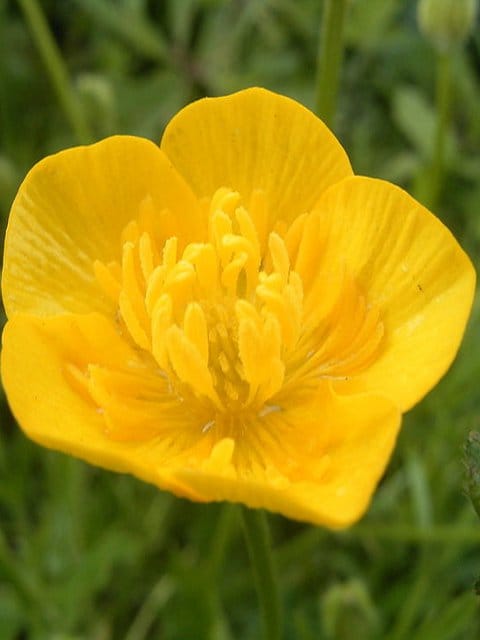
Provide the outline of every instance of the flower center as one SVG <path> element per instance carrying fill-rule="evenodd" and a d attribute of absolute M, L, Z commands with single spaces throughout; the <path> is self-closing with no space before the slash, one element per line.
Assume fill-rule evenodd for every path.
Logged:
<path fill-rule="evenodd" d="M 208 204 L 208 232 L 205 241 L 181 245 L 181 239 L 173 236 L 161 242 L 155 228 L 156 217 L 151 201 L 145 200 L 137 220 L 131 222 L 123 232 L 121 264 L 94 262 L 95 277 L 117 309 L 118 328 L 147 362 L 150 371 L 155 371 L 168 396 L 201 415 L 204 432 L 219 423 L 245 422 L 281 410 L 284 397 L 292 390 L 316 388 L 321 378 L 344 378 L 365 368 L 376 353 L 383 331 L 378 312 L 370 309 L 350 278 L 342 272 L 332 284 L 331 275 L 325 283 L 331 290 L 326 311 L 308 323 L 316 306 L 304 299 L 302 279 L 292 265 L 288 249 L 289 237 L 273 231 L 262 241 L 257 226 L 261 217 L 258 211 L 249 212 L 241 203 L 240 194 L 220 187 Z M 89 388 L 93 397 L 101 397 L 96 389 L 94 380 Z"/>
<path fill-rule="evenodd" d="M 285 359 L 295 347 L 300 336 L 303 291 L 300 277 L 292 270 L 284 241 L 275 231 L 268 236 L 268 255 L 263 259 L 257 230 L 248 212 L 240 203 L 240 195 L 222 187 L 212 198 L 209 209 L 208 241 L 188 244 L 180 253 L 178 238 L 168 238 L 160 255 L 152 233 L 142 229 L 138 221 L 131 223 L 124 233 L 122 267 L 95 262 L 96 277 L 112 298 L 117 300 L 121 323 L 138 347 L 150 353 L 163 374 L 167 376 L 171 392 L 185 400 L 192 400 L 214 407 L 217 412 L 238 412 L 249 408 L 260 409 L 282 386 L 285 373 Z"/>

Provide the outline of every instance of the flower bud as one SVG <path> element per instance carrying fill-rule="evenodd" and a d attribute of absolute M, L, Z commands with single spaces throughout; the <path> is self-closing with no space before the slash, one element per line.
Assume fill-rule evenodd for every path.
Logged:
<path fill-rule="evenodd" d="M 439 51 L 445 52 L 458 45 L 462 44 L 469 34 L 474 25 L 477 7 L 477 0 L 419 0 L 417 8 L 417 16 L 420 29 Z"/>

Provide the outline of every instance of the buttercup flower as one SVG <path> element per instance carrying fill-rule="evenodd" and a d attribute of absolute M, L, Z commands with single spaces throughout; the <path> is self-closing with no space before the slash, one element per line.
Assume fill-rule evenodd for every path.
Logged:
<path fill-rule="evenodd" d="M 404 191 L 384 181 L 354 176 L 344 150 L 320 120 L 293 100 L 259 89 L 250 89 L 227 97 L 201 100 L 186 107 L 167 126 L 160 147 L 144 139 L 118 135 L 91 146 L 69 149 L 40 161 L 25 178 L 13 205 L 7 232 L 2 287 L 8 322 L 3 335 L 2 375 L 9 402 L 20 425 L 35 441 L 116 471 L 129 472 L 164 489 L 197 501 L 228 500 L 279 512 L 293 518 L 334 527 L 346 526 L 361 517 L 388 462 L 403 413 L 419 401 L 447 370 L 458 348 L 472 302 L 475 275 L 469 260 L 445 226 Z"/>

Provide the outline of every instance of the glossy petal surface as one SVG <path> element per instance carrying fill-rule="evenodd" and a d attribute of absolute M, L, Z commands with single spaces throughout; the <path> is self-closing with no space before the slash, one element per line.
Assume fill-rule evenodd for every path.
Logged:
<path fill-rule="evenodd" d="M 383 394 L 392 399 L 404 412 L 419 400 L 433 387 L 449 366 L 458 349 L 471 308 L 475 284 L 475 273 L 470 261 L 448 229 L 434 216 L 404 191 L 387 182 L 361 177 L 355 177 L 341 182 L 329 190 L 317 205 L 323 236 L 322 265 L 330 265 L 336 262 L 344 265 L 367 294 L 369 303 L 379 309 L 385 329 L 385 334 L 377 359 L 362 373 L 350 381 L 342 392 L 370 391 Z"/>
<path fill-rule="evenodd" d="M 24 311 L 39 314 L 50 314 L 65 311 L 85 312 L 93 309 L 106 310 L 106 301 L 96 285 L 92 264 L 95 259 L 109 262 L 119 257 L 122 249 L 121 234 L 128 222 L 142 213 L 147 216 L 153 210 L 166 237 L 179 233 L 186 238 L 202 230 L 202 220 L 196 199 L 162 152 L 151 141 L 127 136 L 116 136 L 87 147 L 79 147 L 62 151 L 39 162 L 27 175 L 12 206 L 7 232 L 2 280 L 2 293 L 7 315 Z"/>
<path fill-rule="evenodd" d="M 387 400 L 367 395 L 346 398 L 338 397 L 325 386 L 312 403 L 292 407 L 280 413 L 272 413 L 259 420 L 246 440 L 236 442 L 231 438 L 216 439 L 213 434 L 202 433 L 188 412 L 161 397 L 165 390 L 152 388 L 149 367 L 117 334 L 113 326 L 99 314 L 85 316 L 67 315 L 41 319 L 19 315 L 9 323 L 3 337 L 2 376 L 16 418 L 29 437 L 43 445 L 81 458 L 91 463 L 117 471 L 127 471 L 162 488 L 197 501 L 229 500 L 280 512 L 287 516 L 333 527 L 342 527 L 358 519 L 366 508 L 392 450 L 400 423 L 400 414 Z M 146 404 L 143 408 L 138 398 L 123 398 L 121 422 L 127 426 L 130 412 L 135 419 L 130 426 L 130 435 L 126 440 L 115 423 L 112 431 L 87 391 L 88 369 L 103 368 L 125 373 L 125 362 L 130 362 L 130 376 L 134 370 Z M 144 416 L 154 411 L 155 431 L 145 432 Z M 130 392 L 135 395 L 135 384 L 130 380 Z"/>
<path fill-rule="evenodd" d="M 111 433 L 102 413 L 94 403 L 86 387 L 86 369 L 92 365 L 121 370 L 127 360 L 134 361 L 141 367 L 136 354 L 117 334 L 111 324 L 98 314 L 79 316 L 71 314 L 47 318 L 18 315 L 7 324 L 3 336 L 1 368 L 3 384 L 8 390 L 10 404 L 16 418 L 28 436 L 40 444 L 81 458 L 93 464 L 120 472 L 129 472 L 146 481 L 151 482 L 178 493 L 178 488 L 163 472 L 160 462 L 165 456 L 165 440 L 155 446 L 151 437 L 136 439 L 135 434 L 127 440 Z"/>
<path fill-rule="evenodd" d="M 215 446 L 201 468 L 172 470 L 175 478 L 207 500 L 227 500 L 243 503 L 251 507 L 261 507 L 284 514 L 289 517 L 335 528 L 345 527 L 359 519 L 368 507 L 373 493 L 382 475 L 393 448 L 401 421 L 400 413 L 388 400 L 370 395 L 360 395 L 343 399 L 323 389 L 317 402 L 308 407 L 287 409 L 283 415 L 278 414 L 264 425 L 265 436 L 252 443 L 255 458 L 255 448 L 265 451 L 250 468 L 238 468 L 234 462 L 235 448 L 233 440 L 224 439 Z"/>
<path fill-rule="evenodd" d="M 253 88 L 226 97 L 200 100 L 186 107 L 175 116 L 166 128 L 161 144 L 162 149 L 199 197 L 210 197 L 220 185 L 241 193 L 249 207 L 256 189 L 265 192 L 270 219 L 274 222 L 278 218 L 289 222 L 312 207 L 318 197 L 327 187 L 352 173 L 349 161 L 342 147 L 326 126 L 308 110 L 289 98 L 261 89 Z"/>

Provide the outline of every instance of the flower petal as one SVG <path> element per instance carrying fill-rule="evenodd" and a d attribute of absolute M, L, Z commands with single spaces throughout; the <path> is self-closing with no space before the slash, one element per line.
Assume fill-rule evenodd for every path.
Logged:
<path fill-rule="evenodd" d="M 239 192 L 252 212 L 256 208 L 254 190 L 264 190 L 271 215 L 289 222 L 311 207 L 326 188 L 352 173 L 349 161 L 341 145 L 325 125 L 311 112 L 293 100 L 259 88 L 252 88 L 225 97 L 204 99 L 187 106 L 174 117 L 165 130 L 161 144 L 162 148 L 199 197 L 211 197 L 218 187 L 228 187 Z"/>
<path fill-rule="evenodd" d="M 367 508 L 392 452 L 401 421 L 399 410 L 388 400 L 368 394 L 346 397 L 322 394 L 321 398 L 307 420 L 308 424 L 298 423 L 289 443 L 280 441 L 279 448 L 285 445 L 285 457 L 291 458 L 295 445 L 298 450 L 297 471 L 286 472 L 273 460 L 269 463 L 269 451 L 264 452 L 264 465 L 248 464 L 240 471 L 233 463 L 235 444 L 231 438 L 224 438 L 213 447 L 209 457 L 199 469 L 187 467 L 172 470 L 172 474 L 185 490 L 189 489 L 207 501 L 225 500 L 242 503 L 255 508 L 259 507 L 280 513 L 288 517 L 334 528 L 346 527 L 359 519 Z M 316 441 L 323 441 L 323 451 L 310 451 L 309 469 L 302 468 L 305 458 L 305 440 Z M 292 419 L 297 422 L 299 417 L 293 412 Z M 306 419 L 305 410 L 301 409 L 302 419 Z M 316 477 L 311 474 L 314 464 Z"/>
<path fill-rule="evenodd" d="M 198 495 L 181 487 L 171 479 L 162 461 L 166 458 L 165 443 L 156 438 L 125 440 L 107 432 L 103 413 L 69 373 L 70 363 L 80 366 L 89 362 L 115 367 L 135 358 L 135 351 L 119 337 L 111 324 L 98 313 L 81 316 L 67 315 L 42 318 L 18 314 L 5 325 L 1 358 L 2 381 L 12 410 L 19 424 L 28 436 L 39 444 L 80 458 L 95 465 L 119 472 L 129 473 L 163 488 L 194 500 L 202 499 Z"/>
<path fill-rule="evenodd" d="M 190 190 L 159 148 L 148 140 L 127 136 L 115 136 L 93 145 L 66 150 L 41 160 L 27 175 L 12 206 L 6 237 L 2 290 L 7 314 L 24 311 L 42 315 L 55 314 L 66 310 L 80 312 L 106 309 L 106 301 L 95 281 L 92 265 L 95 258 L 107 264 L 121 255 L 120 235 L 128 222 L 137 217 L 142 206 L 150 206 L 156 215 L 164 219 L 165 234 L 179 234 L 186 240 L 201 236 L 203 223 L 198 203 Z"/>
<path fill-rule="evenodd" d="M 2 378 L 14 415 L 29 437 L 47 447 L 59 450 L 110 470 L 129 473 L 183 497 L 198 501 L 228 500 L 256 507 L 264 507 L 293 518 L 334 527 L 346 526 L 360 517 L 365 510 L 391 453 L 400 422 L 399 411 L 385 399 L 367 395 L 346 398 L 324 393 L 310 412 L 303 406 L 291 410 L 288 418 L 297 424 L 302 437 L 293 429 L 284 444 L 290 456 L 298 449 L 298 468 L 289 478 L 282 467 L 281 446 L 261 452 L 267 466 L 259 466 L 252 451 L 252 462 L 240 471 L 231 463 L 236 443 L 229 437 L 215 441 L 197 429 L 200 440 L 181 443 L 179 455 L 171 455 L 172 442 L 160 437 L 127 441 L 113 437 L 106 432 L 103 415 L 91 400 L 69 381 L 65 371 L 69 361 L 93 362 L 114 367 L 132 359 L 133 351 L 116 333 L 112 325 L 99 314 L 79 316 L 68 315 L 40 318 L 18 314 L 4 327 L 2 356 Z M 316 462 L 309 461 L 308 474 L 302 474 L 306 438 L 311 441 Z M 175 435 L 181 438 L 182 432 L 177 423 Z"/>
<path fill-rule="evenodd" d="M 337 390 L 342 393 L 369 391 L 386 395 L 405 412 L 428 392 L 446 371 L 458 350 L 472 304 L 475 282 L 475 273 L 470 261 L 450 232 L 437 218 L 400 188 L 384 181 L 354 176 L 338 183 L 321 198 L 317 206 L 322 232 L 322 265 L 342 265 L 364 292 L 369 304 L 379 309 L 385 332 L 378 357 L 365 371 L 347 382 L 338 383 Z"/>

